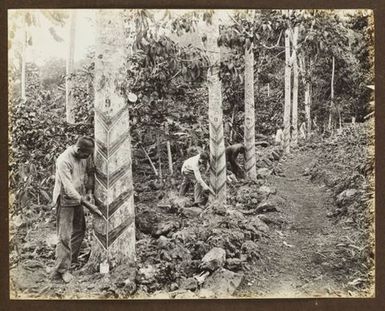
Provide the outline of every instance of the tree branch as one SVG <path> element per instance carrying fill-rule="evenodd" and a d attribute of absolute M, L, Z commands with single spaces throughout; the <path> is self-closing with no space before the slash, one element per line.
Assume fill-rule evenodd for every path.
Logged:
<path fill-rule="evenodd" d="M 266 44 L 262 44 L 260 45 L 266 49 L 282 48 L 283 48 L 285 47 L 280 47 L 279 44 L 283 31 L 281 30 L 279 37 L 276 44 L 273 46 L 269 46 L 271 47 L 264 45 Z"/>

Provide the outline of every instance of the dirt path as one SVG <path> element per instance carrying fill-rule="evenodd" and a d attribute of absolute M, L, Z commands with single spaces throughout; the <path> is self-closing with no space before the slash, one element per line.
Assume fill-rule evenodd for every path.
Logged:
<path fill-rule="evenodd" d="M 324 186 L 313 184 L 308 177 L 303 175 L 304 170 L 314 158 L 315 154 L 303 153 L 296 153 L 283 162 L 283 169 L 285 176 L 272 176 L 268 183 L 277 188 L 277 192 L 287 203 L 281 215 L 287 223 L 281 228 L 271 228 L 271 238 L 261 251 L 263 257 L 267 254 L 265 262 L 262 258 L 261 266 L 256 268 L 256 279 L 248 282 L 250 292 L 256 292 L 263 296 L 280 297 L 328 296 L 347 295 L 341 291 L 344 286 L 337 281 L 335 272 L 341 264 L 334 255 L 337 249 L 337 244 L 341 237 L 347 234 L 341 226 L 332 222 L 327 216 L 329 206 L 333 204 L 331 193 Z"/>

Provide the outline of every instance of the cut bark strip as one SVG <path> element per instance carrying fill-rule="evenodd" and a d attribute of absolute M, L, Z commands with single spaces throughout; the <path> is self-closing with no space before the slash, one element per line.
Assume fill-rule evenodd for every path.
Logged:
<path fill-rule="evenodd" d="M 125 106 L 121 108 L 115 115 L 110 118 L 109 117 L 110 125 L 110 130 L 115 127 L 118 123 L 118 122 L 123 115 L 128 109 L 128 106 Z"/>
<path fill-rule="evenodd" d="M 125 132 L 123 133 L 125 134 L 120 135 L 118 139 L 111 144 L 110 147 L 108 155 L 110 157 L 115 154 L 115 153 L 124 142 L 128 139 L 130 134 L 129 130 Z"/>
<path fill-rule="evenodd" d="M 108 159 L 107 150 L 107 148 L 100 140 L 96 139 L 96 144 L 97 148 L 96 152 L 98 152 L 106 159 Z"/>
<path fill-rule="evenodd" d="M 223 183 L 219 186 L 215 187 L 217 188 L 213 190 L 217 193 L 217 194 L 221 192 L 221 190 L 225 187 L 226 183 L 227 182 Z"/>
<path fill-rule="evenodd" d="M 255 157 L 251 156 L 253 155 L 249 155 L 245 157 L 245 165 L 246 167 L 248 163 L 251 163 L 251 161 L 254 161 L 255 164 Z"/>
<path fill-rule="evenodd" d="M 126 174 L 127 174 L 128 169 L 131 167 L 131 162 L 127 162 L 129 163 L 125 164 L 115 171 L 114 172 L 109 174 L 109 176 L 108 187 L 112 187 L 118 180 Z"/>
<path fill-rule="evenodd" d="M 210 141 L 216 144 L 220 144 L 223 140 L 223 131 L 219 136 L 218 138 L 218 134 L 216 139 L 212 138 L 210 138 Z"/>
<path fill-rule="evenodd" d="M 133 193 L 133 189 L 131 189 L 129 190 L 124 192 L 117 197 L 109 206 L 109 218 L 113 216 L 116 211 L 131 197 Z"/>
<path fill-rule="evenodd" d="M 98 182 L 106 189 L 107 189 L 107 176 L 99 170 L 97 168 L 95 171 L 95 177 Z"/>
<path fill-rule="evenodd" d="M 217 169 L 215 172 L 216 176 L 220 176 L 223 172 L 224 173 L 226 169 L 226 165 L 224 166 L 220 169 Z"/>
<path fill-rule="evenodd" d="M 111 230 L 106 234 L 101 233 L 96 230 L 94 231 L 95 235 L 101 244 L 105 249 L 108 249 L 134 221 L 134 217 L 128 217 L 119 225 L 115 228 Z"/>
<path fill-rule="evenodd" d="M 94 109 L 96 118 L 97 116 L 97 121 L 101 122 L 100 123 L 107 132 L 109 128 L 108 123 L 108 119 L 103 112 L 102 112 L 96 108 Z"/>
<path fill-rule="evenodd" d="M 249 152 L 254 148 L 251 146 L 247 147 L 245 147 L 246 152 Z"/>
<path fill-rule="evenodd" d="M 103 246 L 104 250 L 107 250 L 107 240 L 106 235 L 104 235 L 100 233 L 98 233 L 95 229 L 94 231 L 94 235 L 102 246 Z"/>
<path fill-rule="evenodd" d="M 109 232 L 108 237 L 108 247 L 110 247 L 122 234 L 134 221 L 134 217 L 130 217 L 126 219 L 120 224 L 120 225 Z"/>
<path fill-rule="evenodd" d="M 212 122 L 213 131 L 214 129 L 217 133 L 218 132 L 222 131 L 222 127 L 221 124 L 217 125 L 217 126 L 213 123 Z"/>
<path fill-rule="evenodd" d="M 225 154 L 225 150 L 224 150 L 218 155 L 212 155 L 211 160 L 215 162 L 216 161 L 221 159 Z"/>
<path fill-rule="evenodd" d="M 100 200 L 95 196 L 94 198 L 95 200 L 95 204 L 99 209 L 102 213 L 105 218 L 107 218 L 107 206 Z"/>

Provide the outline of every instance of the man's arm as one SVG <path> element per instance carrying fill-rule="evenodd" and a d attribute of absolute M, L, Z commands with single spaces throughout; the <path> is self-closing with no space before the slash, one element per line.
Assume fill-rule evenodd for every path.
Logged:
<path fill-rule="evenodd" d="M 92 155 L 87 160 L 86 172 L 87 176 L 87 181 L 85 185 L 86 190 L 87 194 L 93 194 L 94 190 L 95 180 L 95 166 Z"/>
<path fill-rule="evenodd" d="M 201 176 L 199 169 L 194 169 L 194 175 L 197 182 L 205 189 L 209 188 L 207 184 L 204 181 Z"/>
<path fill-rule="evenodd" d="M 194 171 L 194 175 L 195 177 L 197 182 L 201 185 L 204 190 L 208 190 L 214 195 L 215 195 L 214 191 L 205 183 L 201 176 L 199 169 L 195 169 Z"/>
<path fill-rule="evenodd" d="M 70 164 L 63 161 L 59 161 L 57 164 L 57 169 L 65 194 L 70 198 L 77 201 L 78 201 L 79 206 L 81 204 L 82 198 L 78 191 L 75 189 L 72 183 L 72 179 L 71 172 Z"/>

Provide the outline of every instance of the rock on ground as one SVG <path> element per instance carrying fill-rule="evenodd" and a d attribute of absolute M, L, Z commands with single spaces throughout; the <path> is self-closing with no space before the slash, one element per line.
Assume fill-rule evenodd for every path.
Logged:
<path fill-rule="evenodd" d="M 248 260 L 258 259 L 260 258 L 260 254 L 258 245 L 252 241 L 250 240 L 243 243 L 241 248 L 242 252 L 246 255 Z"/>
<path fill-rule="evenodd" d="M 272 196 L 265 200 L 260 203 L 256 209 L 257 214 L 258 213 L 275 212 L 280 211 L 280 208 L 284 206 L 285 206 L 285 200 L 278 196 Z"/>
<path fill-rule="evenodd" d="M 216 270 L 211 276 L 209 276 L 206 280 L 203 285 L 202 289 L 199 293 L 200 297 L 204 296 L 208 296 L 207 298 L 213 298 L 209 296 L 219 297 L 227 297 L 232 296 L 237 289 L 240 285 L 244 277 L 243 273 L 236 273 L 223 268 Z"/>
<path fill-rule="evenodd" d="M 226 251 L 222 248 L 215 247 L 209 251 L 202 259 L 201 268 L 202 269 L 213 271 L 223 266 L 225 262 L 226 258 Z"/>
<path fill-rule="evenodd" d="M 196 207 L 191 207 L 189 208 L 185 208 L 181 209 L 181 214 L 185 217 L 189 219 L 198 217 L 201 213 L 202 213 L 203 209 Z"/>
<path fill-rule="evenodd" d="M 266 178 L 266 177 L 271 175 L 272 171 L 270 169 L 266 168 L 261 168 L 257 170 L 257 178 Z"/>
<path fill-rule="evenodd" d="M 345 204 L 349 204 L 353 202 L 358 192 L 358 190 L 354 189 L 347 189 L 343 191 L 337 196 L 337 204 L 340 205 Z"/>
<path fill-rule="evenodd" d="M 272 188 L 267 186 L 260 186 L 262 187 L 258 188 L 258 192 L 262 195 L 276 194 L 275 193 L 277 192 L 276 188 Z"/>
<path fill-rule="evenodd" d="M 195 291 L 198 287 L 198 282 L 195 278 L 191 277 L 189 278 L 183 279 L 181 280 L 179 288 L 182 290 L 190 290 Z"/>
<path fill-rule="evenodd" d="M 175 299 L 191 299 L 198 298 L 198 297 L 194 292 L 188 291 L 183 292 L 179 293 L 174 296 Z"/>

